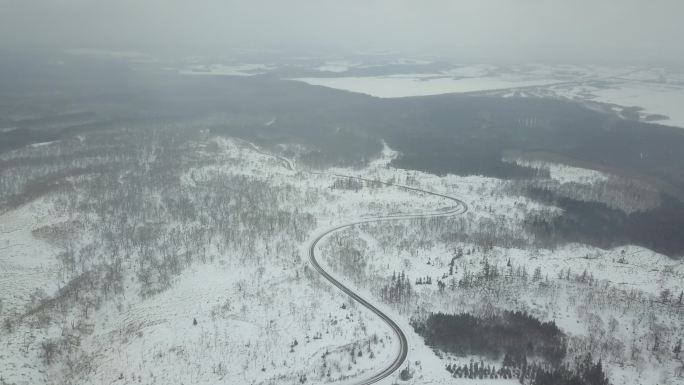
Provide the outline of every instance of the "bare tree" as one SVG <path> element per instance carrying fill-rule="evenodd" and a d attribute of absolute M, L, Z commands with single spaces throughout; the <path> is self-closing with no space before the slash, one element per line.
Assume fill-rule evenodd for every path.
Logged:
<path fill-rule="evenodd" d="M 42 342 L 40 347 L 41 349 L 41 355 L 46 365 L 51 365 L 59 352 L 59 348 L 58 344 L 51 340 L 47 340 Z"/>

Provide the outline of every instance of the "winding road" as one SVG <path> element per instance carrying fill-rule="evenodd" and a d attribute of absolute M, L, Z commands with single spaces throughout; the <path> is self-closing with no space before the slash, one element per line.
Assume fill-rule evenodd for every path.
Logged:
<path fill-rule="evenodd" d="M 368 182 L 377 183 L 423 194 L 443 198 L 455 204 L 433 212 L 408 214 L 399 214 L 363 219 L 335 226 L 322 232 L 311 241 L 308 247 L 309 261 L 316 271 L 336 287 L 383 320 L 393 332 L 399 341 L 400 348 L 398 353 L 390 365 L 369 377 L 358 381 L 354 385 L 367 385 L 375 383 L 389 376 L 401 367 L 408 354 L 408 342 L 406 336 L 399 326 L 386 314 L 338 280 L 321 266 L 316 258 L 315 250 L 318 243 L 329 235 L 341 230 L 362 224 L 389 221 L 396 221 L 410 219 L 448 216 L 464 214 L 468 209 L 467 203 L 457 198 L 442 194 L 417 188 L 389 183 L 360 177 L 331 173 L 304 171 L 313 174 L 326 174 L 340 178 L 353 179 Z M 265 152 L 252 143 L 243 141 L 257 152 L 276 159 L 284 163 L 289 170 L 295 171 L 294 163 L 290 159 Z"/>

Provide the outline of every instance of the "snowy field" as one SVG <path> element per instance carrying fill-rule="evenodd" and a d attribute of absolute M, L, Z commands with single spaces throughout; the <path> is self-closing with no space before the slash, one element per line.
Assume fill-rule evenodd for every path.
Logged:
<path fill-rule="evenodd" d="M 21 314 L 68 283 L 64 270 L 64 245 L 55 241 L 55 231 L 39 231 L 43 229 L 73 229 L 88 219 L 65 216 L 51 197 L 44 197 L 0 216 L 0 252 L 2 315 L 13 317 L 12 330 L 1 331 L 0 376 L 9 383 L 61 383 L 67 381 L 86 383 L 256 383 L 270 384 L 331 381 L 343 383 L 374 373 L 392 360 L 398 347 L 384 324 L 370 313 L 331 287 L 310 271 L 304 255 L 304 238 L 297 244 L 283 237 L 248 245 L 251 253 L 213 243 L 205 244 L 202 262 L 190 266 L 175 277 L 168 288 L 156 294 L 140 297 L 134 264 L 126 263 L 123 274 L 127 277 L 119 297 L 94 304 L 85 317 L 69 312 L 30 323 L 14 320 L 13 315 Z M 183 188 L 199 191 L 206 185 L 223 178 L 247 178 L 291 194 L 304 194 L 293 200 L 293 205 L 315 217 L 319 229 L 344 221 L 402 211 L 411 205 L 418 212 L 428 210 L 438 202 L 428 199 L 417 199 L 414 193 L 383 187 L 353 191 L 331 188 L 338 178 L 325 174 L 317 175 L 287 170 L 280 161 L 256 152 L 241 142 L 215 138 L 197 145 L 190 155 L 215 159 L 204 166 L 187 168 L 180 177 Z M 59 348 L 60 365 L 47 364 L 42 341 L 59 340 L 66 334 L 79 334 L 79 349 Z M 97 253 L 97 248 L 88 244 L 91 231 L 86 227 L 70 244 L 79 260 L 84 253 Z M 169 227 L 183 228 L 182 223 L 168 223 Z M 63 143 L 55 142 L 49 147 L 56 150 Z M 44 147 L 31 146 L 31 154 Z M 214 150 L 204 152 L 207 145 Z"/>
<path fill-rule="evenodd" d="M 571 348 L 603 358 L 613 384 L 677 384 L 676 365 L 670 347 L 681 335 L 682 312 L 673 306 L 684 287 L 684 263 L 634 246 L 606 250 L 575 243 L 552 250 L 517 246 L 487 248 L 478 239 L 494 234 L 525 245 L 533 237 L 520 231 L 524 219 L 533 212 L 561 215 L 560 210 L 506 192 L 504 180 L 481 177 L 439 176 L 389 167 L 397 153 L 386 147 L 381 156 L 363 169 L 332 168 L 321 174 L 289 169 L 283 161 L 260 152 L 243 141 L 214 137 L 201 132 L 181 150 L 166 143 L 167 132 L 134 139 L 133 166 L 106 174 L 69 177 L 69 187 L 41 197 L 0 215 L 0 297 L 4 303 L 0 315 L 13 323 L 0 331 L 0 378 L 7 383 L 275 384 L 352 383 L 384 367 L 395 356 L 398 346 L 385 324 L 323 281 L 308 265 L 306 247 L 311 237 L 332 226 L 372 216 L 438 211 L 454 202 L 386 185 L 340 183 L 335 173 L 401 184 L 454 196 L 468 203 L 469 212 L 462 216 L 363 225 L 332 235 L 318 246 L 323 265 L 397 321 L 409 340 L 408 364 L 413 375 L 409 381 L 400 381 L 398 372 L 386 379 L 383 384 L 514 384 L 513 380 L 453 379 L 444 367 L 451 362 L 463 363 L 480 357 L 439 357 L 408 324 L 412 317 L 432 311 L 481 313 L 495 309 L 525 310 L 544 321 L 555 321 L 569 337 Z M 103 298 L 79 292 L 74 308 L 56 306 L 54 312 L 34 312 L 41 299 L 56 297 L 84 276 L 70 272 L 91 267 L 109 272 L 116 267 L 121 277 L 112 288 L 102 286 Z M 115 235 L 122 216 L 96 210 L 110 196 L 115 205 L 135 200 L 128 191 L 146 190 L 141 207 L 128 215 L 144 215 L 143 225 L 130 235 L 133 243 L 112 247 L 98 238 Z M 415 286 L 416 297 L 404 304 L 388 303 L 379 295 L 382 285 L 401 270 Z M 42 151 L 77 155 L 82 144 L 111 143 L 111 139 L 86 137 L 75 143 L 58 142 L 18 150 L 7 157 L 39 156 Z M 548 164 L 552 178 L 561 183 L 600 183 L 609 177 L 598 172 Z M 486 287 L 476 286 L 453 290 L 450 283 L 480 274 L 485 263 L 500 270 L 502 278 Z M 364 268 L 341 270 L 340 244 L 360 250 Z M 121 162 L 126 156 L 116 150 L 111 161 L 104 152 L 82 162 Z M 456 271 L 449 275 L 449 265 L 459 250 L 467 250 L 455 263 Z M 128 251 L 123 259 L 107 260 L 118 248 Z M 170 161 L 165 155 L 181 162 L 169 170 L 161 167 Z M 180 263 L 184 266 L 169 276 L 161 273 Z M 664 348 L 649 349 L 655 334 Z M 265 223 L 255 214 L 253 203 L 269 221 Z M 187 216 L 164 216 L 164 207 L 175 207 L 171 214 Z M 439 280 L 447 281 L 447 290 L 437 290 Z M 79 229 L 77 236 L 61 233 L 66 229 Z M 55 341 L 57 351 L 49 356 L 50 341 Z M 431 284 L 418 284 L 416 279 L 432 278 Z M 103 193 L 102 183 L 115 191 Z M 474 234 L 472 238 L 460 239 L 460 234 Z M 89 188 L 100 193 L 85 196 Z"/>
<path fill-rule="evenodd" d="M 640 118 L 647 119 L 652 115 L 660 115 L 657 122 L 684 128 L 684 71 L 662 69 L 616 68 L 591 66 L 547 65 L 530 65 L 517 68 L 502 68 L 490 65 L 470 65 L 432 74 L 398 74 L 386 76 L 360 77 L 312 77 L 295 79 L 311 84 L 361 93 L 383 98 L 435 95 L 450 93 L 494 93 L 501 96 L 544 97 L 562 98 L 583 102 L 598 102 L 616 106 L 617 112 L 624 108 L 638 108 Z"/>
<path fill-rule="evenodd" d="M 344 232 L 336 242 L 348 242 L 363 255 L 368 255 L 363 272 L 355 272 L 352 282 L 365 282 L 366 290 L 376 293 L 394 272 L 403 271 L 411 280 L 431 278 L 432 284 L 415 285 L 419 297 L 414 300 L 421 312 L 440 311 L 451 313 L 467 312 L 478 313 L 491 311 L 491 306 L 529 312 L 543 320 L 552 320 L 570 336 L 571 349 L 591 351 L 594 357 L 604 357 L 604 365 L 613 384 L 678 384 L 676 369 L 682 365 L 668 350 L 652 351 L 642 348 L 643 344 L 653 344 L 654 332 L 667 339 L 669 349 L 683 335 L 679 326 L 684 320 L 684 315 L 676 303 L 678 293 L 684 291 L 684 263 L 640 247 L 628 246 L 606 250 L 581 244 L 570 244 L 554 250 L 495 247 L 488 251 L 471 242 L 453 243 L 440 242 L 449 231 L 441 233 L 436 223 L 415 221 L 408 223 L 368 225 Z M 401 180 L 404 175 L 414 181 L 411 185 L 458 197 L 469 203 L 470 209 L 465 218 L 471 224 L 496 220 L 503 228 L 518 229 L 529 212 L 547 208 L 525 198 L 502 195 L 499 181 L 491 178 L 446 176 L 441 178 L 427 174 L 381 167 L 364 171 L 364 177 L 383 179 L 391 175 Z M 438 359 L 427 349 L 421 347 L 409 354 L 409 360 L 421 361 L 422 365 L 416 367 L 416 383 L 488 383 L 469 380 L 448 378 L 448 373 L 435 373 L 436 369 L 452 361 Z M 478 277 L 485 262 L 490 266 L 495 266 L 505 278 L 489 287 L 458 288 L 454 291 L 438 289 L 437 282 L 441 280 L 449 286 L 467 276 Z M 550 164 L 551 176 L 563 182 L 594 183 L 606 180 L 609 176 L 590 170 Z M 390 312 L 406 319 L 415 315 L 407 304 L 392 306 Z M 457 259 L 455 275 L 449 276 L 449 264 L 457 254 L 456 249 L 473 250 Z M 329 257 L 328 262 L 334 272 L 338 251 L 324 245 L 323 250 Z M 520 271 L 528 272 L 523 281 L 515 278 Z M 458 358 L 460 364 L 467 363 L 472 357 Z M 411 339 L 421 339 L 409 328 Z M 644 313 L 656 311 L 645 319 Z"/>
<path fill-rule="evenodd" d="M 421 65 L 431 65 L 430 61 L 380 59 L 369 63 L 362 60 L 332 60 L 319 62 L 315 65 L 303 64 L 288 68 L 317 71 L 320 75 L 292 79 L 310 84 L 365 94 L 382 98 L 391 98 L 459 93 L 481 93 L 506 97 L 546 97 L 566 99 L 587 103 L 599 103 L 609 106 L 612 111 L 623 117 L 641 119 L 684 128 L 684 72 L 680 69 L 652 68 L 530 64 L 518 66 L 501 66 L 486 64 L 453 65 L 441 71 L 410 72 Z M 276 63 L 267 64 L 231 62 L 227 64 L 213 63 L 206 64 L 192 63 L 180 69 L 168 68 L 181 74 L 194 75 L 250 76 L 276 71 L 281 67 Z M 385 65 L 392 69 L 390 74 L 370 76 L 344 75 L 357 70 L 377 69 L 381 72 Z M 397 70 L 396 66 L 406 65 L 406 71 Z M 630 115 L 621 113 L 629 110 Z"/>
<path fill-rule="evenodd" d="M 539 94 L 540 96 L 549 95 L 579 101 L 599 102 L 614 105 L 613 110 L 619 114 L 624 108 L 631 109 L 636 108 L 640 118 L 644 120 L 653 120 L 650 115 L 658 115 L 655 121 L 662 124 L 680 127 L 684 127 L 684 83 L 679 80 L 655 79 L 646 80 L 623 78 L 609 78 L 598 83 L 594 82 L 561 84 L 533 91 L 531 95 Z"/>
<path fill-rule="evenodd" d="M 211 65 L 194 65 L 187 69 L 179 70 L 178 73 L 185 75 L 213 75 L 236 76 L 249 76 L 262 73 L 276 67 L 259 64 L 238 64 L 232 65 L 215 64 Z"/>
<path fill-rule="evenodd" d="M 391 98 L 413 96 L 422 96 L 452 93 L 463 93 L 507 89 L 515 89 L 520 87 L 541 86 L 557 83 L 557 80 L 541 79 L 528 80 L 505 77 L 479 77 L 461 78 L 441 77 L 437 75 L 412 75 L 408 74 L 379 77 L 349 77 L 327 78 L 301 78 L 295 79 L 306 83 L 371 95 L 383 98 Z"/>

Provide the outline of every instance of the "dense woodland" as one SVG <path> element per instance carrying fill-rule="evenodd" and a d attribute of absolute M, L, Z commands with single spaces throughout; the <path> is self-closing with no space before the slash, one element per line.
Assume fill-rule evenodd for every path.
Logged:
<path fill-rule="evenodd" d="M 451 314 L 435 313 L 431 314 L 424 320 L 414 320 L 412 324 L 416 332 L 425 338 L 428 344 L 459 355 L 475 355 L 496 358 L 505 356 L 511 357 L 513 363 L 519 363 L 525 356 L 542 359 L 551 363 L 559 363 L 565 356 L 567 347 L 564 333 L 552 322 L 542 322 L 530 315 L 520 312 L 505 311 L 489 317 L 476 317 L 470 314 Z"/>
<path fill-rule="evenodd" d="M 651 210 L 627 217 L 615 215 L 604 207 L 565 202 L 564 207 L 571 216 L 584 216 L 593 210 L 602 213 L 582 220 L 561 220 L 547 225 L 563 229 L 553 234 L 560 242 L 584 239 L 602 246 L 632 242 L 676 256 L 681 255 L 684 249 L 673 231 L 681 227 L 681 201 L 684 197 L 684 179 L 682 175 L 684 132 L 670 127 L 625 120 L 569 102 L 534 98 L 506 98 L 460 95 L 446 95 L 418 98 L 383 99 L 278 79 L 277 70 L 270 76 L 247 77 L 184 77 L 166 73 L 147 73 L 143 76 L 119 63 L 94 62 L 86 59 L 69 58 L 71 65 L 57 68 L 37 64 L 19 55 L 0 65 L 7 74 L 3 80 L 2 95 L 16 98 L 17 103 L 0 107 L 3 126 L 17 128 L 0 134 L 0 152 L 32 143 L 72 137 L 80 133 L 106 130 L 122 122 L 138 128 L 154 120 L 205 128 L 216 134 L 242 137 L 272 146 L 284 143 L 298 143 L 307 149 L 297 154 L 299 162 L 320 168 L 336 165 L 362 167 L 378 155 L 384 141 L 402 154 L 392 165 L 439 174 L 482 175 L 510 179 L 544 179 L 544 171 L 504 161 L 503 156 L 512 150 L 522 153 L 543 151 L 561 159 L 574 160 L 590 168 L 613 170 L 652 184 L 678 201 L 669 200 L 659 208 L 653 203 L 658 197 L 638 195 L 644 203 L 632 207 Z M 559 197 L 604 202 L 612 209 L 611 198 L 596 189 L 588 195 L 575 185 L 572 196 L 560 192 Z M 2 200 L 15 204 L 31 197 L 10 191 Z M 55 187 L 42 179 L 30 190 L 35 192 Z M 107 65 L 108 76 L 96 76 L 94 69 Z M 65 90 L 61 97 L 46 96 L 54 89 Z M 89 164 L 93 171 L 105 169 L 110 165 Z M 81 86 L 81 93 L 71 92 L 75 81 Z M 540 234 L 545 231 L 543 223 L 538 221 Z M 100 96 L 101 89 L 108 89 L 108 94 Z M 77 112 L 66 113 L 54 111 L 72 111 L 78 105 Z M 29 99 L 36 92 L 44 96 Z M 628 195 L 636 189 L 626 188 Z M 667 220 L 657 221 L 663 214 Z"/>
<path fill-rule="evenodd" d="M 583 268 L 554 268 L 544 262 L 546 256 L 553 256 L 553 250 L 541 250 L 547 238 L 519 230 L 530 215 L 553 217 L 559 215 L 551 207 L 536 206 L 523 198 L 513 204 L 498 193 L 506 190 L 493 182 L 490 186 L 483 183 L 479 186 L 454 186 L 454 190 L 487 195 L 487 200 L 471 201 L 469 212 L 463 216 L 411 220 L 365 225 L 335 234 L 335 242 L 361 262 L 358 269 L 336 270 L 377 293 L 378 297 L 402 313 L 414 319 L 414 325 L 432 346 L 461 355 L 476 354 L 503 357 L 509 365 L 520 365 L 523 356 L 536 373 L 546 373 L 537 381 L 576 381 L 582 370 L 573 362 L 588 353 L 616 366 L 633 365 L 640 373 L 654 360 L 661 362 L 676 362 L 681 329 L 675 326 L 684 319 L 683 293 L 678 289 L 665 289 L 654 295 L 635 289 L 629 289 L 594 275 L 594 270 Z M 587 335 L 567 335 L 550 321 L 566 310 L 588 331 Z M 611 254 L 614 261 L 626 269 L 630 267 L 629 256 L 623 252 L 595 250 L 591 253 L 575 255 L 580 261 L 605 260 L 604 254 Z M 481 368 L 475 372 L 453 369 L 456 376 L 518 378 L 520 371 Z M 549 342 L 545 351 L 552 360 L 545 360 L 533 346 L 525 345 L 527 337 Z M 531 266 L 511 259 L 512 248 L 528 249 Z M 446 321 L 435 325 L 441 334 L 431 335 L 426 325 L 428 319 L 455 320 L 452 330 Z M 507 330 L 501 314 L 518 314 L 521 325 Z M 328 250 L 331 267 L 339 266 L 338 247 Z M 385 267 L 399 265 L 407 267 L 406 271 L 397 272 Z M 512 346 L 519 353 L 506 355 L 507 346 Z M 518 328 L 532 330 L 528 333 L 512 334 Z M 544 325 L 548 334 L 534 334 Z M 413 272 L 427 268 L 431 274 Z M 556 250 L 561 242 L 550 246 Z M 372 245 L 362 240 L 373 239 Z"/>
<path fill-rule="evenodd" d="M 540 369 L 532 371 L 531 384 L 536 385 L 607 385 L 610 383 L 603 370 L 601 361 L 594 362 L 589 353 L 584 359 L 574 365 L 576 366 L 563 365 L 555 369 Z"/>
<path fill-rule="evenodd" d="M 656 364 L 680 361 L 683 313 L 682 292 L 665 289 L 657 294 L 627 289 L 594 277 L 591 271 L 554 268 L 545 270 L 511 262 L 506 253 L 514 248 L 534 253 L 576 241 L 607 247 L 635 243 L 675 256 L 682 254 L 682 201 L 625 183 L 616 194 L 613 183 L 592 186 L 548 185 L 548 173 L 502 161 L 502 154 L 511 147 L 544 148 L 568 156 L 658 178 L 674 195 L 683 187 L 681 173 L 683 134 L 665 127 L 618 120 L 573 104 L 557 101 L 458 96 L 383 100 L 263 77 L 251 79 L 179 78 L 166 74 L 142 78 L 117 68 L 110 79 L 94 79 L 89 92 L 110 88 L 101 105 L 75 94 L 58 101 L 43 100 L 45 119 L 22 118 L 23 104 L 0 107 L 15 118 L 3 118 L 3 125 L 18 128 L 0 134 L 0 213 L 48 197 L 57 220 L 34 230 L 32 235 L 58 249 L 54 293 L 37 288 L 20 307 L 0 297 L 1 336 L 23 336 L 22 350 L 37 349 L 46 368 L 61 363 L 68 377 L 93 373 L 96 356 L 80 350 L 96 326 L 96 313 L 124 313 L 132 301 L 151 299 L 172 288 L 176 278 L 191 267 L 216 262 L 254 270 L 236 283 L 241 303 L 260 303 L 262 307 L 225 305 L 215 311 L 216 318 L 264 319 L 261 309 L 305 291 L 330 290 L 302 260 L 300 246 L 320 223 L 308 207 L 335 202 L 331 194 L 371 193 L 381 186 L 347 179 L 327 180 L 324 189 L 312 188 L 301 173 L 289 180 L 231 172 L 222 166 L 246 167 L 242 159 L 226 156 L 212 134 L 239 135 L 268 146 L 287 142 L 300 149 L 287 154 L 308 167 L 323 168 L 332 165 L 362 167 L 377 156 L 383 140 L 402 154 L 393 165 L 436 173 L 480 174 L 514 180 L 446 187 L 474 198 L 466 215 L 364 225 L 330 236 L 322 247 L 331 268 L 408 317 L 429 343 L 446 351 L 502 358 L 500 369 L 476 365 L 447 368 L 454 376 L 472 378 L 516 378 L 529 385 L 606 385 L 603 364 L 633 366 L 638 373 Z M 278 331 L 268 319 L 263 338 L 251 345 L 212 344 L 245 359 L 242 368 L 267 372 L 288 365 L 261 355 L 279 347 L 295 355 L 301 345 L 360 323 L 358 341 L 335 352 L 322 353 L 316 378 L 325 379 L 342 370 L 378 353 L 385 340 L 369 333 L 353 307 L 342 304 L 340 317 L 329 315 L 324 326 L 315 323 L 317 306 L 290 302 L 289 315 L 312 335 L 278 345 Z M 565 335 L 550 319 L 569 308 L 588 334 Z M 269 286 L 268 271 L 274 271 L 302 292 L 279 293 Z M 54 111 L 75 105 L 95 111 L 59 117 Z M 372 263 L 378 254 L 402 256 L 383 266 Z M 438 270 L 433 276 L 410 271 L 420 263 Z M 414 177 L 397 177 L 396 182 L 414 186 L 421 182 Z M 38 92 L 55 79 L 30 82 Z M 3 82 L 17 88 L 22 77 L 6 77 Z M 539 301 L 534 313 L 516 310 L 533 308 L 523 297 Z M 58 88 L 67 86 L 73 75 L 60 77 Z M 323 213 L 335 219 L 342 215 L 331 208 Z M 136 335 L 132 327 L 121 332 L 127 338 Z M 296 381 L 307 382 L 307 376 L 297 372 Z M 374 208 L 387 215 L 387 207 L 377 204 Z M 59 138 L 58 143 L 28 145 Z M 0 86 L 0 93 L 11 93 L 13 89 Z M 124 374 L 139 381 L 140 373 Z M 225 375 L 219 361 L 215 372 Z"/>
<path fill-rule="evenodd" d="M 426 339 L 426 343 L 459 356 L 483 356 L 501 360 L 500 368 L 471 361 L 469 365 L 447 365 L 446 369 L 456 378 L 488 379 L 518 379 L 521 384 L 542 385 L 608 385 L 609 381 L 604 373 L 601 361 L 594 362 L 590 353 L 573 364 L 563 363 L 566 353 L 566 335 L 552 322 L 542 322 L 526 313 L 505 311 L 499 314 L 485 318 L 473 316 L 469 314 L 430 314 L 425 320 L 412 322 L 415 331 Z"/>
<path fill-rule="evenodd" d="M 590 353 L 571 364 L 551 365 L 530 361 L 524 356 L 517 360 L 513 360 L 507 355 L 498 368 L 494 365 L 489 364 L 485 365 L 484 361 L 476 362 L 472 359 L 469 364 L 459 365 L 455 364 L 448 364 L 445 369 L 455 378 L 462 378 L 478 380 L 487 379 L 516 379 L 520 384 L 539 385 L 609 385 L 610 383 L 604 371 L 602 361 L 594 362 Z"/>
<path fill-rule="evenodd" d="M 190 267 L 219 262 L 249 268 L 260 283 L 267 266 L 295 266 L 301 261 L 298 247 L 316 224 L 316 218 L 301 207 L 315 202 L 325 194 L 316 196 L 282 180 L 276 182 L 265 177 L 230 172 L 231 168 L 245 161 L 225 152 L 202 132 L 154 125 L 143 129 L 126 129 L 97 132 L 81 138 L 17 150 L 0 156 L 0 195 L 3 212 L 13 209 L 25 201 L 45 200 L 57 221 L 33 229 L 33 236 L 59 250 L 51 279 L 58 288 L 54 293 L 38 287 L 23 304 L 16 298 L 6 305 L 6 293 L 2 293 L 0 340 L 31 330 L 24 341 L 26 355 L 36 347 L 45 366 L 67 365 L 66 378 L 92 375 L 95 357 L 86 355 L 80 346 L 94 332 L 96 319 L 108 319 L 124 312 L 133 304 L 151 298 L 173 287 L 179 275 Z M 251 284 L 237 282 L 244 295 L 266 296 L 262 289 L 252 294 Z M 249 308 L 227 306 L 228 311 L 248 314 Z M 302 273 L 292 270 L 292 275 L 280 273 L 286 279 L 296 279 Z M 254 359 L 252 365 L 262 365 Z M 330 357 L 331 363 L 340 358 Z"/>
<path fill-rule="evenodd" d="M 684 257 L 684 239 L 681 235 L 684 227 L 684 202 L 667 195 L 661 195 L 659 207 L 645 211 L 638 211 L 627 214 L 618 209 L 612 208 L 601 202 L 588 202 L 570 198 L 558 197 L 552 191 L 535 189 L 528 192 L 530 196 L 563 209 L 566 214 L 551 218 L 542 216 L 530 216 L 525 225 L 538 239 L 544 241 L 546 247 L 571 242 L 591 244 L 604 248 L 608 248 L 631 244 L 639 245 L 676 258 Z"/>

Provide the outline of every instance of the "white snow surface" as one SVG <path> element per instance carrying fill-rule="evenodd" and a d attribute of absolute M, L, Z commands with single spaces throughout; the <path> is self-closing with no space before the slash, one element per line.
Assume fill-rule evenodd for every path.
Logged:
<path fill-rule="evenodd" d="M 393 358 L 397 346 L 385 324 L 319 278 L 308 278 L 306 241 L 300 247 L 300 262 L 275 257 L 262 245 L 257 245 L 255 255 L 224 255 L 212 249 L 209 262 L 191 266 L 174 279 L 171 288 L 146 298 L 139 298 L 136 284 L 127 284 L 124 299 L 104 305 L 92 315 L 93 331 L 82 343 L 84 355 L 79 361 L 93 366 L 94 371 L 74 382 L 81 383 L 245 384 L 298 383 L 305 374 L 309 383 L 351 383 L 376 371 Z M 312 236 L 332 226 L 369 216 L 432 211 L 448 204 L 445 200 L 391 187 L 365 188 L 358 191 L 331 189 L 337 178 L 327 174 L 316 175 L 286 169 L 280 161 L 257 152 L 238 141 L 213 138 L 220 152 L 203 154 L 201 145 L 198 154 L 226 159 L 221 165 L 190 168 L 180 180 L 188 189 L 216 175 L 245 175 L 268 182 L 275 189 L 291 184 L 318 197 L 306 209 L 317 217 L 317 226 Z M 684 288 L 684 264 L 640 247 L 628 246 L 607 251 L 584 245 L 570 245 L 554 250 L 523 250 L 512 248 L 495 248 L 486 254 L 475 253 L 459 261 L 459 272 L 479 269 L 484 258 L 503 267 L 508 260 L 531 271 L 537 267 L 553 281 L 559 270 L 570 269 L 577 274 L 587 269 L 601 284 L 656 297 L 665 288 L 677 293 Z M 33 236 L 32 230 L 67 220 L 52 212 L 50 198 L 45 198 L 0 215 L 0 296 L 4 301 L 4 312 L 22 309 L 34 289 L 41 288 L 51 295 L 57 288 L 54 269 L 59 248 Z M 526 211 L 547 207 L 524 198 L 501 195 L 501 181 L 493 178 L 444 176 L 390 168 L 388 163 L 399 154 L 385 145 L 382 155 L 363 170 L 336 168 L 327 171 L 410 185 L 458 197 L 468 202 L 470 210 L 463 219 L 472 223 L 484 218 L 518 224 Z M 394 270 L 405 270 L 412 279 L 431 275 L 434 284 L 417 288 L 426 309 L 450 311 L 469 309 L 481 299 L 476 296 L 454 300 L 438 295 L 434 286 L 452 257 L 454 246 L 436 240 L 416 250 L 384 250 L 366 233 L 370 274 L 386 278 Z M 65 366 L 44 367 L 39 350 L 39 337 L 26 326 L 12 334 L 0 334 L 0 376 L 10 383 L 56 383 Z M 436 356 L 409 324 L 408 315 L 380 301 L 369 287 L 358 287 L 359 292 L 393 318 L 408 336 L 410 349 L 408 359 L 416 375 L 407 384 L 513 384 L 513 381 L 452 379 L 444 369 L 446 362 Z M 546 320 L 554 319 L 565 332 L 578 338 L 589 335 L 590 309 L 581 311 L 565 295 L 556 304 L 536 288 L 517 298 L 519 305 Z M 672 363 L 660 364 L 648 355 L 638 368 L 620 366 L 615 362 L 606 362 L 614 384 L 650 384 L 652 378 L 672 371 Z M 594 172 L 562 168 L 551 173 L 561 180 L 584 180 L 601 177 Z M 620 336 L 626 339 L 632 318 L 620 318 Z M 327 365 L 334 370 L 330 378 L 321 375 L 322 355 L 327 352 Z M 264 265 L 244 265 L 235 261 L 251 259 L 270 261 Z M 353 365 L 349 358 L 352 347 L 364 351 Z M 399 381 L 397 372 L 381 383 L 392 384 Z M 53 327 L 44 332 L 56 337 L 63 331 Z M 344 276 L 339 278 L 353 288 L 354 284 Z M 607 324 L 607 314 L 599 319 Z"/>
<path fill-rule="evenodd" d="M 617 105 L 622 108 L 638 107 L 642 109 L 640 115 L 644 120 L 650 115 L 664 115 L 658 123 L 684 128 L 684 71 L 674 69 L 650 68 L 530 64 L 518 67 L 503 67 L 481 64 L 459 66 L 443 72 L 415 74 L 399 74 L 384 76 L 352 77 L 311 77 L 295 79 L 306 83 L 355 92 L 383 98 L 435 95 L 453 93 L 492 92 L 504 97 L 549 97 L 569 99 L 584 102 L 597 102 Z"/>
<path fill-rule="evenodd" d="M 232 65 L 222 64 L 196 65 L 193 66 L 189 69 L 184 69 L 178 70 L 179 73 L 185 75 L 212 75 L 235 76 L 251 76 L 258 73 L 262 73 L 272 67 L 267 65 L 247 63 L 248 64 L 236 64 Z"/>
<path fill-rule="evenodd" d="M 455 93 L 463 93 L 479 91 L 507 89 L 523 87 L 547 85 L 557 83 L 557 80 L 549 79 L 521 80 L 509 78 L 487 77 L 456 78 L 425 74 L 413 75 L 408 74 L 377 77 L 346 77 L 324 78 L 301 78 L 293 79 L 311 84 L 340 89 L 365 94 L 382 98 L 392 98 L 414 96 L 422 96 Z"/>

